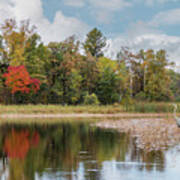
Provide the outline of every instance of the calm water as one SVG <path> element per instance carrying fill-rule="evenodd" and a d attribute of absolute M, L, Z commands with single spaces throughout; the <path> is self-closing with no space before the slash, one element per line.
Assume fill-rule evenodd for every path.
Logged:
<path fill-rule="evenodd" d="M 178 146 L 164 152 L 160 151 L 148 153 L 136 148 L 135 139 L 131 138 L 128 134 L 120 134 L 115 131 L 101 129 L 92 127 L 87 124 L 79 123 L 61 123 L 63 124 L 49 125 L 21 125 L 5 124 L 0 126 L 0 180 L 121 180 L 152 180 L 157 179 L 170 180 L 179 180 L 180 172 L 180 147 Z"/>

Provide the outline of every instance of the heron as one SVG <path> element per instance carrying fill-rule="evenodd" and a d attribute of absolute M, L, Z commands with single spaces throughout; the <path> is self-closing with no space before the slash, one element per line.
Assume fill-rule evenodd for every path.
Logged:
<path fill-rule="evenodd" d="M 174 118 L 176 121 L 177 126 L 180 128 L 180 117 L 177 117 L 176 114 L 177 108 L 177 104 L 173 104 L 174 106 Z"/>

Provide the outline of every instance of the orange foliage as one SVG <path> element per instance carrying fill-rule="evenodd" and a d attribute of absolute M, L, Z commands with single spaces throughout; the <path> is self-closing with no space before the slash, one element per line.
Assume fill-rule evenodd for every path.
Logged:
<path fill-rule="evenodd" d="M 38 132 L 36 132 L 32 135 L 31 142 L 30 144 L 34 147 L 36 147 L 37 146 L 39 142 L 39 137 L 40 139 Z"/>
<path fill-rule="evenodd" d="M 29 132 L 26 130 L 19 132 L 17 132 L 14 130 L 13 129 L 9 136 L 8 135 L 5 139 L 4 150 L 9 158 L 13 158 L 24 159 L 26 156 L 31 146 L 34 147 L 36 147 L 38 145 L 39 141 L 39 136 L 38 132 L 34 132 L 31 138 L 30 137 Z"/>
<path fill-rule="evenodd" d="M 30 147 L 29 139 L 28 138 L 29 134 L 28 131 L 16 132 L 13 130 L 12 129 L 12 133 L 8 136 L 7 136 L 5 140 L 4 151 L 6 152 L 8 157 L 13 158 L 17 158 L 24 159 Z"/>
<path fill-rule="evenodd" d="M 5 83 L 11 90 L 12 94 L 17 93 L 15 92 L 29 93 L 31 90 L 36 93 L 40 88 L 40 81 L 38 79 L 32 78 L 30 76 L 25 66 L 21 65 L 22 66 L 9 66 L 8 68 L 8 72 L 4 74 L 4 76 L 6 79 Z"/>

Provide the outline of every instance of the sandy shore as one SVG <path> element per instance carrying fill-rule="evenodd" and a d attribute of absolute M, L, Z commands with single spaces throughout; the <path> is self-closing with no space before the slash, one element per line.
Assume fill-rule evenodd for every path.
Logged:
<path fill-rule="evenodd" d="M 94 114 L 82 113 L 64 114 L 46 114 L 38 113 L 36 114 L 0 114 L 0 118 L 79 118 L 77 117 L 84 118 L 89 118 L 94 117 L 101 118 L 106 117 L 106 118 L 110 117 L 119 118 L 159 118 L 172 117 L 172 114 L 162 113 L 127 113 L 109 114 Z"/>

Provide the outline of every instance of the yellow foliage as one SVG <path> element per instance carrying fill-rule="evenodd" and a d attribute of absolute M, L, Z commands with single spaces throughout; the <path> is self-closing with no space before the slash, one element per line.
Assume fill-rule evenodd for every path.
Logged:
<path fill-rule="evenodd" d="M 10 65 L 14 66 L 23 65 L 25 60 L 24 56 L 25 50 L 30 44 L 28 42 L 29 39 L 32 35 L 34 31 L 34 28 L 30 29 L 29 25 L 29 21 L 23 21 L 21 22 L 19 28 L 15 20 L 11 19 L 9 19 L 5 21 L 5 22 L 1 27 L 3 39 L 4 39 L 5 45 L 3 49 L 4 52 L 7 56 Z M 2 51 L 1 49 L 0 51 Z"/>

